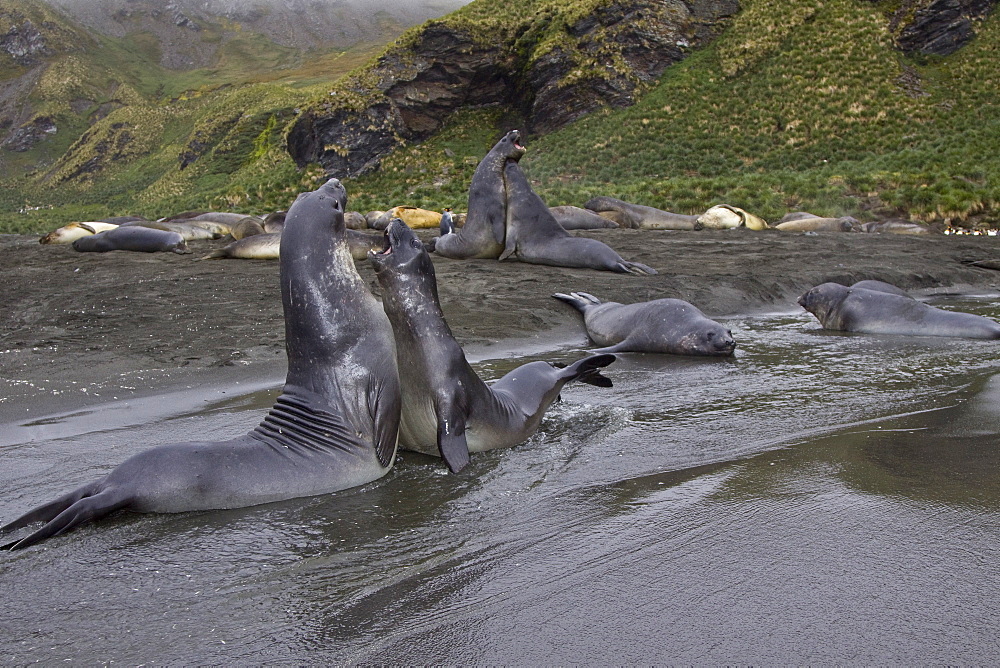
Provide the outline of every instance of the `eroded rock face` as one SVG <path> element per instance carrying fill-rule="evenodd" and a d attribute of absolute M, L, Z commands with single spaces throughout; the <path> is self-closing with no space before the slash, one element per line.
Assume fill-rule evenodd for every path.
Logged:
<path fill-rule="evenodd" d="M 992 11 L 996 4 L 996 0 L 935 0 L 925 3 L 912 14 L 912 20 L 903 24 L 896 42 L 902 50 L 909 53 L 918 53 L 926 55 L 947 55 L 955 52 L 975 36 L 975 21 L 984 17 Z M 901 12 L 908 8 L 912 9 L 912 4 L 900 10 Z"/>
<path fill-rule="evenodd" d="M 46 54 L 46 44 L 43 36 L 30 20 L 26 20 L 19 26 L 14 24 L 6 34 L 0 37 L 0 51 L 6 52 L 17 62 L 22 65 L 33 65 L 37 60 L 36 56 Z"/>
<path fill-rule="evenodd" d="M 666 67 L 684 58 L 688 49 L 705 43 L 723 29 L 725 20 L 739 10 L 738 0 L 706 0 L 690 2 L 671 0 L 625 0 L 607 6 L 570 26 L 560 45 L 540 52 L 538 41 L 545 33 L 545 23 L 526 26 L 511 43 L 484 43 L 439 21 L 425 25 L 412 48 L 389 51 L 376 65 L 367 83 L 347 92 L 358 97 L 345 104 L 333 96 L 329 104 L 306 109 L 289 134 L 288 151 L 300 166 L 318 161 L 328 173 L 340 176 L 358 175 L 377 166 L 383 155 L 405 141 L 421 140 L 436 132 L 457 108 L 497 105 L 507 106 L 524 117 L 531 132 L 549 132 L 603 106 L 630 106 L 638 89 L 656 80 Z"/>
<path fill-rule="evenodd" d="M 57 127 L 52 119 L 48 117 L 38 117 L 32 121 L 14 130 L 2 145 L 5 149 L 16 152 L 24 152 L 29 150 L 36 144 L 57 132 Z"/>

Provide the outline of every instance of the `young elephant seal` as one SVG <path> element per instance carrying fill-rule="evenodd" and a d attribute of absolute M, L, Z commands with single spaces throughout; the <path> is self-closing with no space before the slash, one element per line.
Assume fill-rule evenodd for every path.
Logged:
<path fill-rule="evenodd" d="M 288 368 L 284 390 L 260 425 L 247 434 L 221 442 L 200 441 L 161 445 L 132 456 L 102 479 L 83 486 L 0 527 L 0 532 L 13 531 L 39 521 L 47 524 L 25 538 L 3 547 L 23 548 L 124 508 L 138 512 L 177 512 L 241 507 L 298 497 L 326 494 L 369 482 L 387 473 L 395 457 L 401 401 L 391 328 L 383 310 L 356 271 L 345 242 L 343 216 L 347 193 L 335 178 L 315 191 L 299 197 L 291 208 L 283 235 L 280 274 Z"/>
<path fill-rule="evenodd" d="M 82 237 L 74 241 L 72 245 L 75 250 L 82 252 L 108 252 L 118 250 L 141 252 L 154 252 L 167 251 L 182 254 L 191 253 L 181 233 L 138 226 L 121 226 L 89 236 Z"/>
<path fill-rule="evenodd" d="M 586 268 L 624 273 L 655 275 L 657 271 L 643 264 L 625 260 L 615 251 L 601 241 L 571 235 L 559 225 L 549 209 L 531 187 L 524 173 L 516 161 L 509 160 L 504 169 L 507 191 L 507 224 L 505 248 L 499 260 L 514 259 L 527 263 L 565 267 Z"/>
<path fill-rule="evenodd" d="M 403 395 L 403 406 L 400 430 L 400 447 L 442 457 L 454 473 L 469 464 L 469 453 L 516 445 L 524 441 L 536 431 L 546 410 L 558 397 L 563 385 L 574 380 L 609 387 L 612 382 L 600 374 L 598 370 L 614 361 L 614 355 L 596 355 L 582 359 L 565 368 L 557 368 L 546 362 L 532 362 L 515 369 L 490 386 L 483 382 L 469 364 L 446 322 L 440 307 L 433 264 L 420 239 L 400 219 L 393 219 L 385 232 L 386 247 L 382 252 L 370 254 L 370 260 L 383 291 L 383 304 L 395 333 Z"/>
<path fill-rule="evenodd" d="M 710 319 L 694 306 L 683 300 L 667 298 L 625 305 L 615 302 L 603 302 L 589 293 L 576 292 L 568 294 L 557 293 L 552 296 L 571 305 L 582 313 L 588 336 L 597 344 L 603 347 L 596 352 L 639 352 L 699 356 L 732 356 L 736 345 L 729 330 L 719 323 Z"/>
<path fill-rule="evenodd" d="M 845 286 L 829 282 L 815 287 L 800 296 L 797 303 L 817 317 L 824 329 L 865 333 L 925 336 L 943 336 L 985 339 L 1000 339 L 1000 323 L 975 314 L 947 311 L 927 305 L 908 296 L 884 291 Z"/>

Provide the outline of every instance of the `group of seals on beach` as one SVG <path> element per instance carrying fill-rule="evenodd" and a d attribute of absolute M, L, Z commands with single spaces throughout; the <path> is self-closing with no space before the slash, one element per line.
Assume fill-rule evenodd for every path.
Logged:
<path fill-rule="evenodd" d="M 251 233 L 233 242 L 253 241 L 279 258 L 288 370 L 282 393 L 259 425 L 243 436 L 220 442 L 199 441 L 162 445 L 132 456 L 102 478 L 30 511 L 0 528 L 2 534 L 44 521 L 42 528 L 3 547 L 19 550 L 116 511 L 171 512 L 232 508 L 339 491 L 378 479 L 393 466 L 398 447 L 440 456 L 453 472 L 464 469 L 472 453 L 519 444 L 536 431 L 544 414 L 568 382 L 576 381 L 607 387 L 612 382 L 600 373 L 621 351 L 731 357 L 737 347 L 730 331 L 682 299 L 660 299 L 632 304 L 604 302 L 585 292 L 552 295 L 580 311 L 587 334 L 599 348 L 564 368 L 543 361 L 524 364 L 489 386 L 478 377 L 448 326 L 440 305 L 430 249 L 398 216 L 390 218 L 380 239 L 346 228 L 347 190 L 334 178 L 316 190 L 299 196 L 273 230 L 247 219 L 167 221 L 150 227 L 139 221 L 117 221 L 106 227 L 64 231 L 78 250 L 186 251 L 184 235 L 209 229 L 211 235 Z M 442 233 L 432 247 L 445 257 L 513 259 L 541 264 L 651 274 L 652 268 L 625 260 L 603 243 L 570 235 L 531 187 L 517 161 L 525 153 L 514 130 L 498 142 L 475 170 L 464 227 L 456 227 L 450 210 L 436 219 Z M 1000 338 L 1000 324 L 984 317 L 932 308 L 886 282 L 864 281 L 849 287 L 825 282 L 798 298 L 826 329 L 869 333 Z M 592 206 L 613 207 L 630 224 L 660 225 L 690 223 L 608 197 Z M 381 304 L 370 292 L 354 266 L 362 252 L 373 266 L 384 296 Z M 717 219 L 755 229 L 754 217 L 733 206 L 712 213 Z M 566 217 L 587 218 L 570 210 Z"/>

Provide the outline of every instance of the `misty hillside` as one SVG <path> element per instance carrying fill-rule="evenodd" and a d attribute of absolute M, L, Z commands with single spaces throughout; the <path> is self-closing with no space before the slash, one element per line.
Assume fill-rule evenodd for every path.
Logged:
<path fill-rule="evenodd" d="M 514 126 L 528 130 L 525 170 L 549 204 L 581 204 L 593 195 L 609 195 L 684 213 L 700 212 L 721 201 L 773 219 L 792 209 L 870 219 L 896 216 L 965 225 L 996 224 L 1000 187 L 1000 109 L 998 73 L 1000 28 L 991 0 L 913 0 L 907 3 L 863 0 L 697 0 L 681 3 L 640 0 L 479 0 L 385 41 L 305 54 L 281 41 L 282 23 L 240 13 L 242 4 L 218 2 L 151 4 L 108 0 L 97 7 L 118 7 L 101 32 L 86 26 L 95 20 L 78 8 L 72 17 L 41 3 L 0 1 L 8 62 L 0 87 L 31 91 L 28 105 L 0 109 L 6 141 L 0 155 L 8 176 L 0 200 L 0 229 L 42 230 L 60 221 L 129 213 L 157 216 L 192 208 L 224 208 L 257 213 L 286 207 L 296 194 L 332 175 L 347 179 L 352 209 L 385 209 L 398 204 L 463 209 L 472 170 L 500 133 Z M 153 31 L 119 34 L 122 25 L 144 25 L 153 20 L 196 32 L 203 43 L 217 45 L 211 66 L 171 69 Z M 210 22 L 199 13 L 206 6 L 232 13 Z M 270 37 L 249 28 L 253 21 L 274 26 Z M 45 46 L 29 36 L 25 21 L 38 28 Z M 318 3 L 284 2 L 283 8 L 315 7 Z"/>

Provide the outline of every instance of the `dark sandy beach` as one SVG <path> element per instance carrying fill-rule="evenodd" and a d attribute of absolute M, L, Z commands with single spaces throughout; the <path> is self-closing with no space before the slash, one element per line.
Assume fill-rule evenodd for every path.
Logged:
<path fill-rule="evenodd" d="M 111 252 L 105 254 L 76 252 L 69 246 L 44 246 L 33 236 L 0 235 L 4 306 L 0 320 L 0 422 L 12 422 L 174 386 L 284 377 L 283 321 L 276 261 L 230 260 L 196 261 L 221 242 L 192 242 L 193 254 Z M 879 278 L 920 294 L 940 292 L 988 292 L 1000 290 L 1000 272 L 966 266 L 961 260 L 1000 257 L 997 236 L 951 236 L 913 237 L 856 233 L 804 234 L 741 230 L 678 232 L 631 230 L 603 230 L 584 233 L 614 246 L 624 258 L 654 266 L 660 275 L 648 277 L 484 260 L 462 261 L 434 258 L 444 312 L 459 342 L 482 356 L 507 356 L 533 344 L 586 346 L 578 313 L 549 297 L 554 292 L 587 291 L 602 299 L 629 302 L 666 297 L 686 299 L 711 316 L 769 311 L 797 311 L 796 296 L 824 280 L 848 283 L 863 279 Z M 358 269 L 377 295 L 378 286 L 366 261 Z"/>

